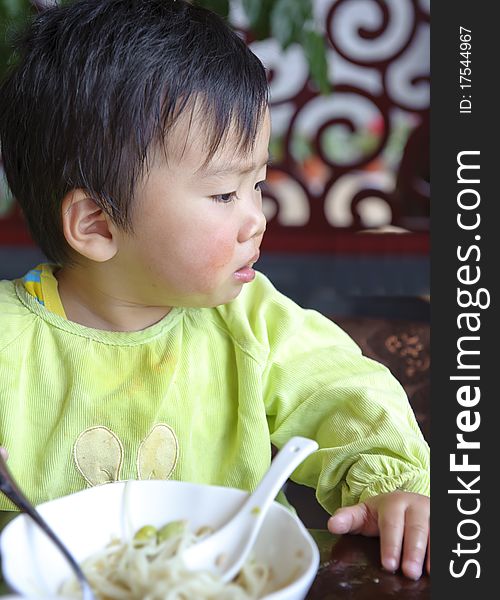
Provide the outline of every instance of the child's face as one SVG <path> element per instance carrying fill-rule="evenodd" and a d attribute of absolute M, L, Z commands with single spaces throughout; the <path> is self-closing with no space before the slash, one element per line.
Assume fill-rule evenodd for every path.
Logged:
<path fill-rule="evenodd" d="M 234 299 L 245 284 L 253 279 L 254 273 L 249 267 L 257 260 L 266 222 L 262 209 L 262 201 L 258 183 L 265 179 L 270 131 L 270 119 L 267 111 L 258 132 L 253 151 L 245 158 L 238 158 L 231 146 L 231 138 L 221 146 L 204 171 L 199 169 L 207 157 L 201 143 L 201 129 L 193 123 L 182 156 L 173 156 L 168 162 L 157 160 L 137 193 L 132 221 L 134 234 L 119 233 L 119 251 L 115 258 L 120 264 L 130 286 L 132 301 L 151 306 L 216 306 Z M 184 148 L 186 137 L 178 127 L 173 134 L 183 141 L 180 147 Z"/>

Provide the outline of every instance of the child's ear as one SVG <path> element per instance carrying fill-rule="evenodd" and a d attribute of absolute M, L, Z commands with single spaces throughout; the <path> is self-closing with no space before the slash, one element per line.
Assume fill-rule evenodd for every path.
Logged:
<path fill-rule="evenodd" d="M 104 262 L 114 257 L 118 249 L 114 233 L 116 229 L 109 217 L 83 189 L 78 189 L 68 192 L 62 203 L 62 222 L 64 235 L 69 245 L 78 253 L 93 261 Z"/>

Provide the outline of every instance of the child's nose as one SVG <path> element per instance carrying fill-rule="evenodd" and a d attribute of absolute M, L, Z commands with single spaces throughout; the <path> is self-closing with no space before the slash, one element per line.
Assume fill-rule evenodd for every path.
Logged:
<path fill-rule="evenodd" d="M 238 238 L 238 242 L 244 242 L 250 239 L 263 236 L 266 226 L 266 218 L 262 210 L 262 203 L 259 197 L 259 200 L 248 201 L 248 208 L 245 210 L 244 217 Z"/>

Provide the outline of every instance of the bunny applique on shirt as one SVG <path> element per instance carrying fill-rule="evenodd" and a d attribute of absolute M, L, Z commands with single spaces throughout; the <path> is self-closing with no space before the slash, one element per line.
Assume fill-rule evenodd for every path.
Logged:
<path fill-rule="evenodd" d="M 86 428 L 78 437 L 73 448 L 73 456 L 76 468 L 90 486 L 116 481 L 120 480 L 120 474 L 123 461 L 124 451 L 122 443 L 117 435 L 110 429 L 101 425 Z M 178 440 L 172 428 L 165 424 L 159 423 L 154 426 L 138 448 L 136 462 L 138 479 L 168 479 L 176 465 L 179 452 Z"/>

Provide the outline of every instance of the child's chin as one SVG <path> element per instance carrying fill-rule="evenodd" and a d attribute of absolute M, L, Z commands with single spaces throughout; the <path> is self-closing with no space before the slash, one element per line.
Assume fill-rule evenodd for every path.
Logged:
<path fill-rule="evenodd" d="M 241 292 L 243 288 L 243 284 L 232 286 L 232 289 L 222 294 L 216 299 L 214 301 L 211 307 L 221 306 L 230 302 L 237 298 Z"/>

